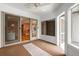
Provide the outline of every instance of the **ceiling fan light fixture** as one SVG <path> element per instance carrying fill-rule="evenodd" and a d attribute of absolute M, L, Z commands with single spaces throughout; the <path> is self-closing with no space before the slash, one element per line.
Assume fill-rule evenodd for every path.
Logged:
<path fill-rule="evenodd" d="M 40 3 L 34 3 L 35 8 L 36 7 L 39 7 L 40 5 Z"/>

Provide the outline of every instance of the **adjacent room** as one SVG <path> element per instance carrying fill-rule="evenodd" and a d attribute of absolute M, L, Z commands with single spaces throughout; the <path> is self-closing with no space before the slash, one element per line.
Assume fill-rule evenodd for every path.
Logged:
<path fill-rule="evenodd" d="M 75 56 L 79 56 L 79 42 L 78 37 L 79 39 L 78 35 L 79 29 L 78 31 L 79 27 L 78 25 L 79 23 L 78 19 L 79 17 L 79 4 L 73 3 L 0 3 L 0 56 L 71 56 L 69 55 Z"/>

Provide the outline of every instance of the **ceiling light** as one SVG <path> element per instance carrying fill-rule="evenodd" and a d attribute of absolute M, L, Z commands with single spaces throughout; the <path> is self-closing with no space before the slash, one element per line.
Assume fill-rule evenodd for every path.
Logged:
<path fill-rule="evenodd" d="M 39 7 L 40 5 L 40 3 L 34 3 L 35 8 L 36 7 Z"/>

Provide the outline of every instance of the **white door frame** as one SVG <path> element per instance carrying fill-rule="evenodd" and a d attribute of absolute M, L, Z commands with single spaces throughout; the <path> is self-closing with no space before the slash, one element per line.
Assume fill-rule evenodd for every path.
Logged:
<path fill-rule="evenodd" d="M 57 21 L 57 46 L 59 46 L 60 41 L 59 43 L 60 36 L 60 32 L 59 34 L 60 30 L 59 25 L 59 21 L 60 19 L 59 18 L 63 15 L 65 15 L 65 12 L 62 12 L 59 16 L 58 14 Z"/>

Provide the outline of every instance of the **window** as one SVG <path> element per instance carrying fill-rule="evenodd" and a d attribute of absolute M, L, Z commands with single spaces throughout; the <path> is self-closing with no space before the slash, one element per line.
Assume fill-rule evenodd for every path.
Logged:
<path fill-rule="evenodd" d="M 76 4 L 72 6 L 68 11 L 67 17 L 68 15 L 67 22 L 67 35 L 66 33 L 67 37 L 68 43 L 69 44 L 75 47 L 75 48 L 79 48 L 79 4 Z"/>
<path fill-rule="evenodd" d="M 76 5 L 75 7 L 71 9 L 71 43 L 74 44 L 79 45 L 79 5 Z"/>
<path fill-rule="evenodd" d="M 48 20 L 50 21 L 45 21 L 41 22 L 41 26 L 42 34 L 43 35 L 55 36 L 55 20 Z"/>

